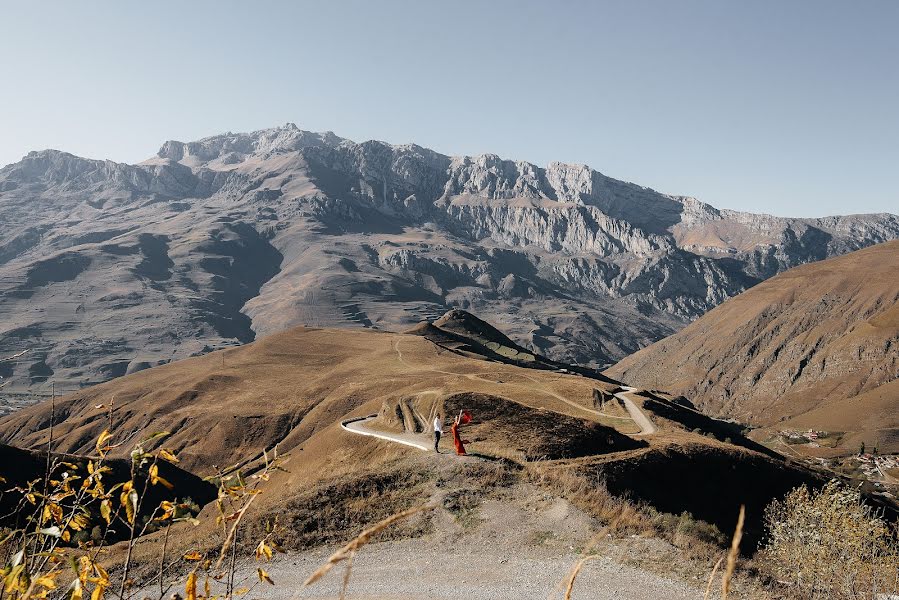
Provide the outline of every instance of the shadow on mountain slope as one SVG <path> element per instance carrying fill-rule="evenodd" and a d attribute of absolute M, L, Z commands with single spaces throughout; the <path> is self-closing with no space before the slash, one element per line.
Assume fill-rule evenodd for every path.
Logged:
<path fill-rule="evenodd" d="M 200 261 L 200 266 L 211 275 L 210 287 L 213 291 L 204 298 L 196 298 L 191 305 L 200 313 L 196 318 L 209 322 L 223 338 L 235 338 L 242 343 L 252 342 L 255 337 L 250 318 L 241 312 L 246 302 L 257 296 L 262 286 L 278 273 L 283 257 L 256 229 L 245 223 L 224 224 L 220 230 L 212 232 L 213 239 L 198 246 L 196 250 L 210 256 Z"/>

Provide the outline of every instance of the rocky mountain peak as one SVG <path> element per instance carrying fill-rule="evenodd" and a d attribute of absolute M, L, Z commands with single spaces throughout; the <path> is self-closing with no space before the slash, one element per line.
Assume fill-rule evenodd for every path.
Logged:
<path fill-rule="evenodd" d="M 188 143 L 172 140 L 165 142 L 157 153 L 157 157 L 177 161 L 192 167 L 207 166 L 217 166 L 221 167 L 243 161 L 250 157 L 263 158 L 277 153 L 295 151 L 310 147 L 324 147 L 335 148 L 345 141 L 331 132 L 317 133 L 302 130 L 292 123 L 286 125 L 247 133 L 227 133 L 203 138 L 197 141 Z"/>

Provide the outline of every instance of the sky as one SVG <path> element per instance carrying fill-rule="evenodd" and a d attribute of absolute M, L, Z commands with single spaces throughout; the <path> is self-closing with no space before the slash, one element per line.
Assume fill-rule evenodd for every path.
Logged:
<path fill-rule="evenodd" d="M 491 153 L 544 165 L 552 160 L 587 164 L 605 174 L 673 194 L 694 196 L 717 207 L 791 216 L 899 211 L 899 1 L 831 2 L 827 0 L 590 1 L 460 0 L 133 2 L 109 2 L 11 2 L 4 5 L 0 58 L 0 165 L 15 162 L 30 150 L 54 148 L 82 156 L 134 163 L 152 156 L 166 139 L 189 141 L 228 131 L 249 131 L 292 122 L 309 131 L 329 131 L 357 141 L 413 142 L 450 155 Z"/>

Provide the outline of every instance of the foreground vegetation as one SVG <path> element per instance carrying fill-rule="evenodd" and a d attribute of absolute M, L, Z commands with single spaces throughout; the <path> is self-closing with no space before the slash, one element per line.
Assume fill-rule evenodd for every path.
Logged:
<path fill-rule="evenodd" d="M 865 502 L 857 489 L 847 487 L 833 480 L 817 493 L 801 486 L 782 500 L 773 502 L 765 513 L 769 540 L 760 554 L 762 564 L 775 579 L 777 588 L 797 599 L 829 598 L 838 599 L 880 599 L 899 592 L 899 543 L 896 530 Z"/>
<path fill-rule="evenodd" d="M 191 499 L 154 501 L 156 487 L 171 491 L 170 498 L 177 494 L 173 484 L 160 474 L 162 464 L 179 462 L 175 453 L 159 445 L 168 434 L 159 433 L 142 440 L 130 450 L 130 469 L 125 477 L 118 476 L 107 455 L 119 446 L 108 429 L 96 440 L 96 454 L 85 461 L 56 456 L 47 451 L 44 476 L 4 490 L 2 500 L 10 504 L 9 496 L 14 497 L 14 510 L 4 517 L 13 525 L 4 530 L 0 546 L 4 562 L 0 599 L 17 600 L 57 597 L 98 600 L 111 595 L 124 600 L 140 593 L 141 597 L 165 597 L 172 587 L 163 584 L 170 572 L 187 571 L 183 587 L 186 598 L 230 598 L 238 592 L 234 580 L 238 526 L 272 472 L 281 468 L 282 457 L 265 455 L 265 465 L 248 479 L 239 472 L 222 472 L 211 478 L 217 487 L 215 522 L 223 534 L 218 554 L 205 556 L 195 552 L 170 556 L 169 531 L 176 522 L 201 523 L 196 517 L 200 509 Z M 162 532 L 156 577 L 138 580 L 133 577 L 133 554 L 138 538 L 153 532 Z M 264 536 L 256 544 L 256 557 L 270 559 L 273 551 Z M 258 569 L 258 582 L 272 582 L 264 570 Z"/>

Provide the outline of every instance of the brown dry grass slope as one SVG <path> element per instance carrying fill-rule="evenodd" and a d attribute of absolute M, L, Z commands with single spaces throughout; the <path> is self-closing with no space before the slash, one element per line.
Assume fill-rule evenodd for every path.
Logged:
<path fill-rule="evenodd" d="M 592 410 L 593 389 L 613 387 L 608 383 L 554 371 L 530 369 L 461 355 L 416 335 L 381 333 L 363 330 L 333 330 L 297 328 L 242 347 L 180 361 L 131 375 L 56 400 L 53 450 L 70 453 L 87 453 L 109 423 L 108 410 L 114 404 L 113 428 L 124 445 L 117 451 L 124 455 L 130 447 L 129 443 L 157 430 L 173 432 L 164 444 L 178 453 L 185 468 L 205 475 L 213 466 L 247 465 L 259 460 L 264 450 L 278 445 L 281 452 L 301 452 L 305 463 L 318 454 L 333 463 L 339 455 L 352 456 L 356 465 L 373 452 L 387 456 L 404 452 L 387 444 L 347 433 L 339 427 L 343 419 L 377 413 L 384 403 L 417 398 L 443 398 L 464 392 L 508 399 L 522 406 L 545 412 L 549 420 L 554 413 L 621 427 L 626 432 L 633 423 L 616 416 L 606 418 Z M 0 419 L 0 440 L 22 447 L 39 448 L 46 446 L 50 422 L 50 403 L 41 403 Z M 525 441 L 541 432 L 521 433 Z"/>
<path fill-rule="evenodd" d="M 843 447 L 857 449 L 859 441 L 880 446 L 881 451 L 899 452 L 899 311 L 899 242 L 889 242 L 833 259 L 798 267 L 777 276 L 722 304 L 678 333 L 644 349 L 618 363 L 606 373 L 646 387 L 660 388 L 686 396 L 705 411 L 757 425 L 780 428 L 813 428 L 847 432 L 842 441 Z"/>
<path fill-rule="evenodd" d="M 749 442 L 723 424 L 653 393 L 630 392 L 633 402 L 651 419 L 657 431 L 649 435 L 635 436 L 640 429 L 616 400 L 594 405 L 595 390 L 613 393 L 619 386 L 604 379 L 570 373 L 542 363 L 530 368 L 513 361 L 482 358 L 450 335 L 445 346 L 421 335 L 354 330 L 299 328 L 260 339 L 255 343 L 146 370 L 56 400 L 53 450 L 68 453 L 88 453 L 109 422 L 109 407 L 113 405 L 114 456 L 125 457 L 134 443 L 157 431 L 172 432 L 163 444 L 181 457 L 181 467 L 203 477 L 238 464 L 246 474 L 262 466 L 263 452 L 277 446 L 281 454 L 290 454 L 285 471 L 272 474 L 268 492 L 259 496 L 245 523 L 255 533 L 274 518 L 283 529 L 283 544 L 300 547 L 349 539 L 369 523 L 428 500 L 442 485 L 434 478 L 454 465 L 485 464 L 506 465 L 510 473 L 528 473 L 556 494 L 577 496 L 576 490 L 606 487 L 618 496 L 675 514 L 687 511 L 728 533 L 741 502 L 751 507 L 749 532 L 757 534 L 763 505 L 800 482 L 816 483 L 815 474 L 784 462 L 781 457 Z M 341 428 L 343 421 L 378 414 L 365 426 L 430 439 L 429 424 L 437 412 L 449 417 L 466 407 L 475 419 L 464 431 L 472 457 L 462 459 L 446 452 L 452 444 L 445 438 L 441 456 Z M 47 448 L 51 407 L 45 402 L 0 419 L 0 441 L 27 448 Z M 214 539 L 214 529 L 186 526 L 173 529 L 174 544 L 190 546 Z M 609 516 L 601 506 L 584 506 L 601 518 Z M 433 326 L 419 328 L 431 338 L 440 339 Z M 746 485 L 748 472 L 766 485 Z M 415 524 L 411 531 L 427 531 L 427 524 Z M 152 536 L 144 543 L 149 550 L 154 543 Z M 446 488 L 448 496 L 461 492 Z"/>

